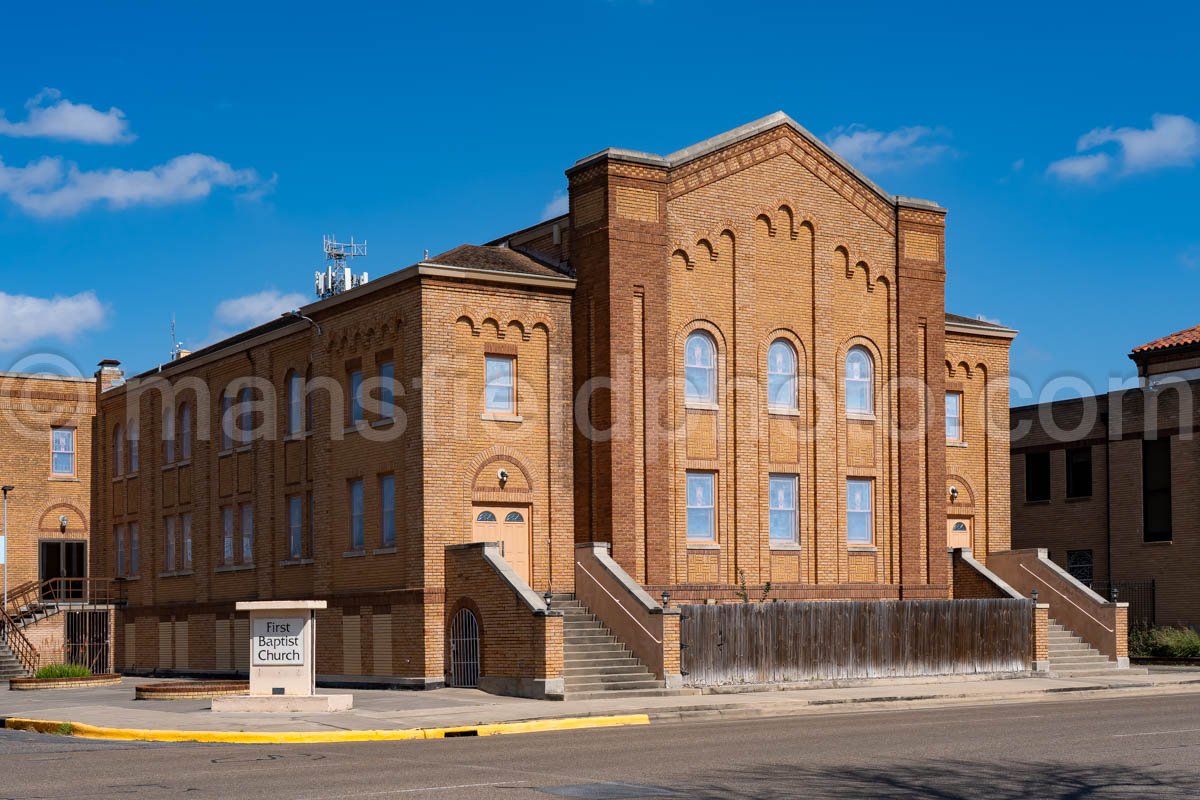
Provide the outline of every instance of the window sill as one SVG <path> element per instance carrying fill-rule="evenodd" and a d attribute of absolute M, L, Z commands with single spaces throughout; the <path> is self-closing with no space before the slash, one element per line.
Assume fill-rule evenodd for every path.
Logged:
<path fill-rule="evenodd" d="M 963 441 L 947 441 L 947 447 L 962 448 L 966 448 L 969 446 L 967 442 Z"/>
<path fill-rule="evenodd" d="M 123 475 L 118 475 L 113 477 L 112 482 L 115 483 L 123 482 L 125 479 L 125 475 L 121 474 Z"/>
<path fill-rule="evenodd" d="M 366 550 L 352 550 L 350 551 L 343 552 L 342 557 L 345 558 L 361 558 L 366 556 Z"/>
<path fill-rule="evenodd" d="M 1028 506 L 1049 505 L 1052 503 L 1051 499 L 1047 499 L 1043 500 L 1025 500 L 1024 505 Z"/>
<path fill-rule="evenodd" d="M 685 401 L 684 406 L 685 410 L 715 411 L 719 411 L 720 407 L 718 403 L 711 403 L 696 401 Z"/>
<path fill-rule="evenodd" d="M 193 571 L 189 570 L 183 571 L 174 571 L 160 572 L 158 576 L 160 578 L 187 577 L 190 577 L 194 575 Z"/>
<path fill-rule="evenodd" d="M 289 433 L 284 436 L 283 439 L 284 443 L 302 441 L 311 435 L 307 433 Z"/>
<path fill-rule="evenodd" d="M 687 549 L 690 551 L 719 551 L 722 547 L 716 543 L 694 542 L 687 542 Z"/>
<path fill-rule="evenodd" d="M 134 470 L 127 473 L 123 476 L 125 479 L 130 480 L 135 479 L 139 477 L 139 470 Z"/>
<path fill-rule="evenodd" d="M 874 422 L 878 420 L 874 413 L 856 412 L 847 412 L 845 417 L 849 420 Z"/>
<path fill-rule="evenodd" d="M 874 553 L 878 552 L 878 548 L 876 546 L 867 544 L 847 544 L 847 551 L 853 553 Z"/>
<path fill-rule="evenodd" d="M 517 423 L 523 422 L 523 416 L 519 415 L 494 412 L 485 412 L 480 415 L 480 419 L 486 421 Z"/>
<path fill-rule="evenodd" d="M 396 422 L 396 417 L 388 417 L 386 418 L 381 418 L 374 421 L 370 424 L 370 427 L 376 429 L 392 427 Z"/>
<path fill-rule="evenodd" d="M 122 582 L 133 582 L 140 581 L 140 575 L 128 575 L 126 576 L 117 576 L 116 580 Z"/>
<path fill-rule="evenodd" d="M 74 483 L 80 483 L 80 478 L 71 476 L 61 475 L 53 475 L 49 477 L 49 481 L 53 482 Z"/>
<path fill-rule="evenodd" d="M 768 407 L 767 411 L 769 416 L 800 417 L 800 413 L 799 409 L 791 408 L 782 408 Z"/>
<path fill-rule="evenodd" d="M 1086 495 L 1088 496 L 1068 497 L 1065 498 L 1065 502 L 1070 503 L 1076 503 L 1089 501 L 1093 499 L 1093 495 Z"/>
<path fill-rule="evenodd" d="M 802 549 L 801 544 L 777 542 L 770 544 L 769 548 L 772 552 L 791 553 L 799 553 Z"/>
<path fill-rule="evenodd" d="M 218 451 L 218 458 L 224 458 L 233 455 L 236 451 L 232 448 L 226 448 Z"/>
<path fill-rule="evenodd" d="M 242 564 L 229 564 L 216 566 L 214 570 L 217 573 L 229 573 L 255 570 L 255 565 L 251 563 L 244 563 Z"/>
<path fill-rule="evenodd" d="M 298 559 L 280 561 L 278 565 L 281 567 L 290 567 L 312 565 L 315 561 L 311 558 L 302 558 Z"/>
<path fill-rule="evenodd" d="M 397 548 L 394 546 L 388 546 L 375 549 L 372 551 L 372 555 L 385 555 L 394 554 L 397 552 Z"/>
<path fill-rule="evenodd" d="M 252 451 L 253 446 L 250 442 L 239 446 L 235 448 L 233 452 L 240 453 L 247 453 Z"/>
<path fill-rule="evenodd" d="M 1142 544 L 1146 546 L 1169 546 L 1173 544 L 1173 539 L 1165 539 L 1167 540 L 1151 541 L 1143 541 Z"/>

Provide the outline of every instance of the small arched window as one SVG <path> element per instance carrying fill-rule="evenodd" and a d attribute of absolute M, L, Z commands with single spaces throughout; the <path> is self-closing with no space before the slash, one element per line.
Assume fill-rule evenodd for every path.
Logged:
<path fill-rule="evenodd" d="M 192 452 L 192 411 L 189 403 L 184 403 L 179 406 L 176 434 L 179 442 L 179 451 L 181 459 L 186 460 L 191 458 Z"/>
<path fill-rule="evenodd" d="M 521 513 L 516 511 L 512 511 L 507 514 L 504 521 L 507 523 L 516 523 L 523 522 L 524 519 Z"/>
<path fill-rule="evenodd" d="M 965 523 L 960 521 L 954 523 L 953 528 L 952 527 L 953 532 L 967 532 L 968 529 Z"/>
<path fill-rule="evenodd" d="M 478 514 L 477 519 L 478 522 L 496 522 L 497 520 L 495 514 L 490 511 L 483 511 Z"/>
<path fill-rule="evenodd" d="M 861 345 L 850 349 L 845 358 L 845 384 L 846 412 L 854 414 L 873 414 L 873 366 L 870 354 Z"/>
<path fill-rule="evenodd" d="M 125 470 L 125 460 L 124 433 L 121 425 L 119 424 L 114 427 L 113 441 L 114 475 L 119 476 L 123 475 Z"/>
<path fill-rule="evenodd" d="M 716 349 L 713 340 L 707 333 L 696 331 L 687 337 L 685 345 L 685 400 L 698 403 L 717 404 L 716 370 Z"/>
<path fill-rule="evenodd" d="M 768 407 L 774 409 L 793 410 L 797 409 L 797 362 L 796 351 L 790 343 L 782 339 L 777 339 L 769 346 L 767 358 L 768 392 Z"/>
<path fill-rule="evenodd" d="M 293 436 L 300 434 L 304 420 L 305 401 L 304 394 L 304 377 L 297 371 L 293 370 L 289 372 L 286 379 L 287 393 L 287 434 Z"/>

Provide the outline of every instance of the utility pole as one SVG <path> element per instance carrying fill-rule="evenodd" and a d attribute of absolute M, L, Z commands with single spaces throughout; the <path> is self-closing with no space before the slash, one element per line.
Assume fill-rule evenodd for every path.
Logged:
<path fill-rule="evenodd" d="M 8 551 L 7 516 L 7 500 L 9 492 L 15 489 L 15 486 L 9 485 L 5 485 L 0 488 L 3 494 L 3 554 L 4 558 L 3 565 L 3 604 L 2 609 L 7 613 L 8 590 L 7 571 Z"/>

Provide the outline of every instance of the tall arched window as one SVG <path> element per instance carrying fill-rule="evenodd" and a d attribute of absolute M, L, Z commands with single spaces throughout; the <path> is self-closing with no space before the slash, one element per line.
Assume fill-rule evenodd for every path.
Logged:
<path fill-rule="evenodd" d="M 176 429 L 176 433 L 179 443 L 179 451 L 181 459 L 186 460 L 191 459 L 192 449 L 192 412 L 189 403 L 182 403 L 178 411 L 178 423 Z"/>
<path fill-rule="evenodd" d="M 293 370 L 288 373 L 287 380 L 287 434 L 293 436 L 297 435 L 303 431 L 305 401 L 304 394 L 304 378 L 299 372 Z"/>
<path fill-rule="evenodd" d="M 119 424 L 114 428 L 113 441 L 114 475 L 119 476 L 123 475 L 125 470 L 125 460 L 124 433 L 121 425 Z"/>
<path fill-rule="evenodd" d="M 248 387 L 244 387 L 239 394 L 239 418 L 238 422 L 239 436 L 240 443 L 247 444 L 251 443 L 253 424 L 252 390 Z"/>
<path fill-rule="evenodd" d="M 685 401 L 713 404 L 717 403 L 716 366 L 716 349 L 713 340 L 707 333 L 696 331 L 687 337 L 685 345 Z"/>
<path fill-rule="evenodd" d="M 312 433 L 314 424 L 314 412 L 312 394 L 306 390 L 304 398 L 304 431 Z M 311 363 L 308 367 L 306 375 L 306 387 L 311 384 L 313 376 L 312 373 L 312 367 Z"/>
<path fill-rule="evenodd" d="M 164 431 L 163 440 L 164 464 L 169 465 L 174 463 L 176 459 L 177 449 L 177 419 L 170 409 L 165 409 L 163 416 L 163 425 Z"/>
<path fill-rule="evenodd" d="M 228 450 L 233 448 L 233 432 L 236 422 L 233 412 L 233 397 L 228 388 L 222 395 L 221 400 L 219 421 L 221 450 Z"/>
<path fill-rule="evenodd" d="M 769 347 L 767 357 L 768 394 L 767 399 L 769 408 L 785 410 L 797 410 L 797 362 L 796 351 L 790 343 L 783 339 L 776 339 Z"/>
<path fill-rule="evenodd" d="M 845 392 L 847 413 L 864 414 L 873 414 L 873 366 L 871 356 L 864 347 L 856 346 L 848 351 L 845 361 Z"/>
<path fill-rule="evenodd" d="M 135 419 L 130 421 L 129 426 L 129 456 L 130 472 L 135 473 L 139 471 L 140 465 L 140 441 L 139 422 Z"/>

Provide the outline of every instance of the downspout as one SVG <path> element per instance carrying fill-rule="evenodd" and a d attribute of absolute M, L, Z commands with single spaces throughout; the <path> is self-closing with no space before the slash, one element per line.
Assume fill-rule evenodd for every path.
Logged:
<path fill-rule="evenodd" d="M 1110 412 L 1103 412 L 1102 417 L 1105 428 L 1105 478 L 1106 486 L 1105 490 L 1106 502 L 1106 571 L 1110 594 L 1115 581 L 1112 571 L 1112 554 L 1111 550 L 1112 544 L 1111 489 L 1111 435 Z"/>

